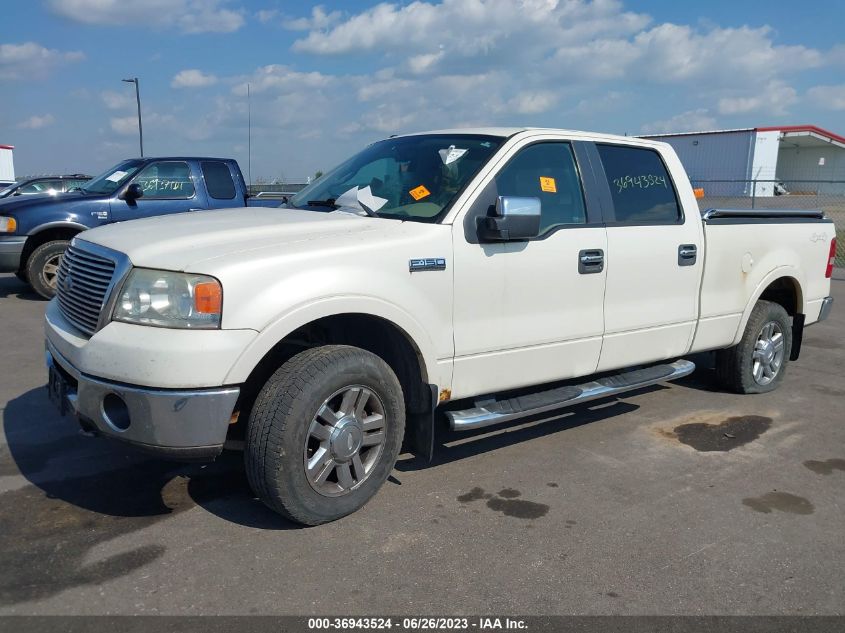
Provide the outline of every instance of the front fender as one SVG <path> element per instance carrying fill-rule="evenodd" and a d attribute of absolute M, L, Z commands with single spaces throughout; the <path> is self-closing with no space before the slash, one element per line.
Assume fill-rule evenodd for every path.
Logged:
<path fill-rule="evenodd" d="M 296 306 L 280 315 L 259 333 L 237 360 L 227 376 L 227 384 L 239 384 L 245 381 L 252 371 L 274 346 L 295 330 L 322 318 L 346 314 L 364 314 L 382 318 L 401 330 L 418 350 L 422 358 L 424 375 L 427 382 L 449 388 L 451 381 L 451 368 L 448 362 L 438 361 L 434 343 L 421 323 L 406 311 L 396 305 L 375 297 L 356 295 L 339 295 L 324 298 Z"/>
<path fill-rule="evenodd" d="M 57 221 L 50 221 L 39 224 L 25 233 L 29 236 L 33 236 L 46 230 L 60 228 L 67 228 L 79 231 L 87 230 L 91 227 L 85 225 L 78 222 L 66 220 L 61 220 Z"/>

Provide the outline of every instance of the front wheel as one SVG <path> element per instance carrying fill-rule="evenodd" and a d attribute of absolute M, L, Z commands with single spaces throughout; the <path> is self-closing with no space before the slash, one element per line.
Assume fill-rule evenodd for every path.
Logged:
<path fill-rule="evenodd" d="M 746 394 L 769 392 L 777 388 L 783 380 L 791 351 L 792 333 L 790 318 L 783 306 L 769 301 L 761 300 L 753 308 L 741 340 L 736 346 L 717 352 L 716 363 L 717 375 L 721 383 L 734 392 Z"/>
<path fill-rule="evenodd" d="M 258 395 L 249 418 L 245 457 L 247 474 L 252 489 L 264 503 L 287 518 L 306 525 L 316 525 L 337 519 L 358 510 L 372 498 L 390 474 L 398 456 L 404 434 L 405 416 L 402 389 L 393 371 L 380 357 L 359 348 L 332 345 L 306 350 L 293 357 L 271 376 Z"/>
<path fill-rule="evenodd" d="M 70 244 L 68 240 L 53 240 L 38 246 L 31 254 L 26 264 L 26 277 L 30 285 L 37 294 L 46 299 L 50 299 L 55 295 L 58 278 L 58 271 L 61 259 Z"/>

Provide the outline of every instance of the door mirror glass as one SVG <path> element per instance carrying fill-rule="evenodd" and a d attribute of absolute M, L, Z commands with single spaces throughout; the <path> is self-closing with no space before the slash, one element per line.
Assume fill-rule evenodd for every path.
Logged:
<path fill-rule="evenodd" d="M 541 203 L 539 198 L 529 197 L 497 196 L 494 214 L 479 219 L 479 237 L 485 241 L 506 241 L 530 239 L 539 236 L 541 213 Z"/>
<path fill-rule="evenodd" d="M 137 183 L 131 183 L 127 188 L 122 197 L 125 201 L 133 201 L 141 197 L 145 194 L 141 185 Z"/>

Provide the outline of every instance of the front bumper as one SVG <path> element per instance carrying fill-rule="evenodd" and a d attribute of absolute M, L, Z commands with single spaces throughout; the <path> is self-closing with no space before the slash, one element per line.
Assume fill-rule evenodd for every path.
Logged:
<path fill-rule="evenodd" d="M 26 240 L 26 236 L 12 236 L 4 235 L 0 237 L 0 273 L 17 272 L 21 267 L 21 256 Z"/>
<path fill-rule="evenodd" d="M 62 356 L 48 340 L 46 346 L 46 364 L 60 373 L 66 384 L 66 403 L 86 430 L 92 430 L 101 435 L 124 441 L 165 457 L 183 460 L 211 460 L 221 452 L 229 424 L 239 393 L 239 387 L 229 387 L 198 389 L 157 389 L 107 381 L 83 374 Z"/>

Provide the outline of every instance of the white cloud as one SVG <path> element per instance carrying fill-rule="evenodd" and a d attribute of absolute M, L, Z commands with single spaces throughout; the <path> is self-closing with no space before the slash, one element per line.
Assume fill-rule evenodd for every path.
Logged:
<path fill-rule="evenodd" d="M 704 108 L 684 112 L 667 119 L 645 124 L 641 127 L 642 134 L 649 134 L 713 130 L 718 126 L 715 118 L 711 116 L 709 110 Z"/>
<path fill-rule="evenodd" d="M 21 129 L 30 129 L 34 130 L 43 128 L 53 124 L 55 121 L 54 115 L 48 113 L 42 116 L 34 115 L 23 121 L 16 126 Z"/>
<path fill-rule="evenodd" d="M 530 124 L 555 110 L 588 116 L 589 110 L 581 107 L 587 94 L 598 103 L 605 93 L 672 91 L 702 100 L 702 104 L 668 120 L 649 124 L 716 126 L 716 114 L 732 115 L 752 112 L 784 114 L 797 97 L 786 76 L 822 66 L 830 61 L 818 50 L 806 46 L 778 44 L 770 26 L 722 28 L 707 22 L 691 25 L 654 22 L 649 15 L 628 11 L 616 0 L 416 0 L 409 3 L 385 2 L 357 13 L 324 19 L 325 12 L 314 11 L 311 18 L 289 26 L 308 30 L 292 47 L 296 52 L 318 55 L 381 55 L 392 64 L 369 78 L 358 78 L 357 98 L 375 108 L 385 104 L 418 110 L 425 101 L 431 112 L 416 117 L 415 122 L 430 120 L 439 128 L 443 119 Z M 496 81 L 477 88 L 471 99 L 462 93 L 480 76 L 494 77 Z M 436 91 L 448 72 L 454 92 Z M 346 130 L 363 125 L 360 118 Z"/>
<path fill-rule="evenodd" d="M 197 69 L 188 69 L 178 72 L 173 78 L 170 85 L 174 88 L 196 88 L 207 87 L 215 84 L 218 80 L 216 76 L 212 74 L 206 74 Z"/>
<path fill-rule="evenodd" d="M 0 79 L 18 79 L 43 78 L 55 69 L 67 63 L 76 62 L 84 59 L 85 55 L 78 51 L 65 52 L 53 49 L 49 49 L 37 43 L 31 41 L 20 44 L 0 44 Z"/>
<path fill-rule="evenodd" d="M 271 91 L 281 92 L 299 89 L 325 87 L 335 78 L 318 72 L 310 72 L 306 73 L 298 72 L 285 65 L 272 64 L 258 68 L 251 76 L 239 78 L 239 82 L 233 89 L 233 93 L 244 97 L 247 93 L 247 83 L 249 83 L 251 92 L 256 93 Z"/>
<path fill-rule="evenodd" d="M 817 106 L 821 109 L 839 111 L 845 111 L 845 84 L 839 85 L 821 85 L 810 88 L 807 92 L 807 97 Z"/>
<path fill-rule="evenodd" d="M 283 26 L 289 30 L 306 31 L 311 31 L 329 28 L 337 23 L 342 19 L 342 15 L 340 11 L 327 12 L 323 7 L 318 5 L 312 9 L 310 18 L 295 18 L 288 19 L 283 22 Z"/>
<path fill-rule="evenodd" d="M 243 10 L 226 8 L 227 0 L 135 0 L 128 2 L 121 0 L 48 0 L 48 4 L 54 12 L 72 21 L 94 25 L 140 26 L 164 29 L 174 27 L 186 33 L 196 33 L 213 32 L 224 33 L 236 31 L 244 25 Z"/>
<path fill-rule="evenodd" d="M 280 14 L 279 10 L 275 9 L 270 9 L 268 10 L 261 10 L 257 11 L 255 15 L 258 20 L 262 23 L 266 23 L 274 21 Z"/>
<path fill-rule="evenodd" d="M 507 102 L 507 106 L 508 110 L 518 114 L 536 114 L 548 111 L 555 105 L 558 99 L 557 95 L 550 91 L 539 91 L 535 92 L 523 92 Z"/>
<path fill-rule="evenodd" d="M 761 89 L 744 95 L 733 97 L 724 97 L 718 100 L 718 110 L 720 114 L 731 115 L 738 115 L 750 113 L 760 113 L 776 115 L 783 115 L 787 113 L 790 105 L 797 101 L 797 94 L 795 89 L 780 80 L 773 80 Z"/>
<path fill-rule="evenodd" d="M 168 131 L 173 128 L 176 121 L 175 117 L 171 114 L 161 114 L 153 112 L 143 114 L 143 124 L 147 133 L 154 127 L 158 131 Z M 127 136 L 134 135 L 138 135 L 138 122 L 137 115 L 133 116 L 117 117 L 110 118 L 110 127 L 116 134 Z"/>
<path fill-rule="evenodd" d="M 130 94 L 128 87 L 125 92 L 105 91 L 101 93 L 100 97 L 107 108 L 113 110 L 118 110 L 127 108 L 131 106 L 135 105 L 136 99 L 135 101 L 134 91 Z"/>

